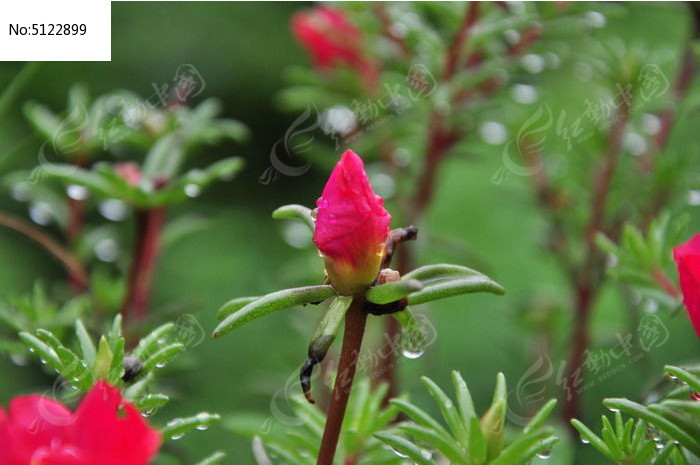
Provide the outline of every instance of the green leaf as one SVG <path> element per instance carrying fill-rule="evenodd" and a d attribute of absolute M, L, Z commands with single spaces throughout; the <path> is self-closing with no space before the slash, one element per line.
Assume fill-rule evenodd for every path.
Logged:
<path fill-rule="evenodd" d="M 168 422 L 161 430 L 162 435 L 166 438 L 173 439 L 178 439 L 187 433 L 195 429 L 201 430 L 206 429 L 211 425 L 219 421 L 221 417 L 217 414 L 211 414 L 206 412 L 202 412 L 192 417 L 174 419 Z"/>
<path fill-rule="evenodd" d="M 172 133 L 163 137 L 157 141 L 147 154 L 144 160 L 142 171 L 144 176 L 149 179 L 165 178 L 166 179 L 173 179 L 177 173 L 184 159 L 185 153 L 180 134 Z"/>
<path fill-rule="evenodd" d="M 472 424 L 472 419 L 477 417 L 472 398 L 470 392 L 466 383 L 458 371 L 452 371 L 451 375 L 459 411 L 464 425 L 468 426 Z M 470 436 L 470 443 L 471 441 L 471 434 Z"/>
<path fill-rule="evenodd" d="M 613 427 L 607 417 L 603 415 L 602 418 L 603 425 L 601 433 L 603 439 L 608 446 L 608 448 L 617 462 L 627 459 L 615 435 Z"/>
<path fill-rule="evenodd" d="M 583 423 L 576 419 L 572 419 L 571 422 L 572 426 L 578 431 L 581 436 L 582 440 L 589 442 L 592 445 L 602 454 L 611 460 L 616 462 L 616 458 L 610 450 L 607 444 L 587 427 Z"/>
<path fill-rule="evenodd" d="M 225 453 L 221 451 L 217 451 L 212 454 L 204 459 L 196 463 L 195 465 L 213 465 L 222 463 L 222 460 L 226 457 Z"/>
<path fill-rule="evenodd" d="M 114 385 L 118 383 L 122 376 L 124 371 L 123 362 L 124 357 L 125 353 L 125 340 L 121 337 L 117 342 L 112 350 L 113 351 L 113 355 L 107 379 L 110 384 Z"/>
<path fill-rule="evenodd" d="M 462 421 L 453 403 L 437 384 L 429 378 L 425 377 L 420 378 L 437 404 L 452 433 L 458 441 L 464 448 L 468 448 L 469 440 L 465 425 Z"/>
<path fill-rule="evenodd" d="M 100 176 L 94 172 L 86 170 L 70 164 L 48 164 L 41 167 L 43 173 L 52 178 L 58 179 L 66 183 L 80 185 L 86 187 L 94 193 L 98 194 L 105 197 L 113 197 L 118 198 L 122 197 L 120 191 L 114 188 L 112 184 L 107 182 Z"/>
<path fill-rule="evenodd" d="M 213 333 L 214 338 L 219 337 L 251 321 L 273 312 L 294 306 L 299 305 L 322 301 L 337 294 L 331 285 L 320 285 L 318 286 L 311 286 L 282 290 L 264 296 L 225 318 L 215 329 Z"/>
<path fill-rule="evenodd" d="M 251 297 L 245 297 L 235 298 L 225 303 L 217 312 L 216 318 L 219 320 L 222 320 L 233 313 L 247 305 L 259 299 L 261 296 L 255 296 Z"/>
<path fill-rule="evenodd" d="M 331 302 L 319 325 L 316 330 L 309 347 L 309 357 L 315 357 L 319 363 L 324 358 L 338 331 L 344 319 L 345 314 L 352 303 L 353 297 L 343 296 L 335 296 Z"/>
<path fill-rule="evenodd" d="M 110 348 L 107 340 L 105 336 L 102 336 L 99 341 L 95 362 L 92 368 L 93 379 L 97 380 L 102 379 L 107 380 L 112 364 L 113 358 L 113 354 Z"/>
<path fill-rule="evenodd" d="M 404 438 L 388 433 L 377 433 L 373 436 L 375 437 L 388 445 L 394 450 L 410 459 L 418 465 L 434 465 L 432 461 L 424 455 L 424 451 L 414 444 Z"/>
<path fill-rule="evenodd" d="M 490 462 L 490 465 L 517 465 L 526 463 L 537 454 L 551 450 L 552 446 L 558 442 L 558 438 L 553 435 L 551 430 L 547 429 L 528 435 L 521 435 L 507 447 L 503 451 L 499 456 Z"/>
<path fill-rule="evenodd" d="M 170 322 L 162 325 L 157 328 L 140 340 L 136 348 L 132 351 L 131 355 L 143 361 L 151 354 L 157 351 L 159 346 L 163 344 L 169 334 L 175 327 L 174 323 Z"/>
<path fill-rule="evenodd" d="M 670 442 L 666 444 L 652 463 L 652 465 L 665 465 L 667 458 L 669 458 L 671 454 L 674 450 L 677 444 Z"/>
<path fill-rule="evenodd" d="M 96 349 L 92 341 L 90 336 L 81 320 L 77 319 L 75 327 L 75 331 L 83 358 L 87 362 L 88 366 L 93 366 L 96 356 Z"/>
<path fill-rule="evenodd" d="M 414 292 L 421 290 L 423 286 L 420 281 L 413 279 L 402 279 L 398 281 L 386 283 L 372 287 L 366 292 L 365 296 L 368 301 L 379 305 L 386 304 L 399 300 Z"/>
<path fill-rule="evenodd" d="M 57 371 L 59 371 L 63 368 L 63 364 L 54 350 L 41 340 L 29 333 L 25 332 L 20 332 L 19 336 L 31 352 L 35 353 L 40 359 L 47 363 Z"/>
<path fill-rule="evenodd" d="M 108 340 L 110 344 L 110 347 L 115 347 L 117 342 L 122 336 L 121 323 L 122 325 L 122 318 L 120 314 L 117 314 L 114 319 L 111 327 L 107 335 Z"/>
<path fill-rule="evenodd" d="M 390 404 L 395 406 L 408 417 L 417 423 L 433 430 L 438 431 L 445 436 L 449 438 L 449 434 L 445 428 L 441 425 L 427 413 L 418 407 L 405 400 L 396 398 L 389 400 Z"/>
<path fill-rule="evenodd" d="M 168 396 L 163 394 L 148 394 L 138 398 L 134 403 L 140 412 L 147 411 L 151 410 L 158 409 L 164 405 L 170 400 Z"/>
<path fill-rule="evenodd" d="M 606 407 L 620 410 L 624 412 L 642 419 L 648 423 L 652 424 L 678 442 L 700 458 L 700 438 L 695 438 L 689 433 L 677 425 L 658 414 L 653 412 L 641 405 L 627 399 L 621 398 L 604 399 L 603 403 Z"/>
<path fill-rule="evenodd" d="M 468 454 L 469 462 L 479 464 L 486 462 L 487 456 L 488 444 L 479 420 L 475 415 L 469 418 L 469 439 Z"/>
<path fill-rule="evenodd" d="M 491 405 L 491 406 L 483 416 L 480 423 L 487 442 L 487 456 L 490 461 L 499 456 L 503 448 L 505 433 L 505 420 L 506 404 L 504 399 L 501 398 Z"/>
<path fill-rule="evenodd" d="M 533 417 L 523 429 L 523 433 L 527 434 L 535 431 L 539 429 L 544 423 L 556 406 L 558 401 L 555 399 L 550 399 Z"/>
<path fill-rule="evenodd" d="M 408 303 L 411 305 L 416 305 L 453 296 L 467 293 L 484 292 L 488 292 L 501 295 L 505 292 L 504 288 L 489 278 L 484 276 L 472 276 L 429 285 L 421 290 L 408 296 Z"/>
<path fill-rule="evenodd" d="M 688 371 L 682 368 L 674 366 L 668 365 L 664 367 L 665 371 L 676 377 L 680 380 L 688 385 L 692 390 L 696 392 L 700 392 L 700 377 L 694 375 Z"/>
<path fill-rule="evenodd" d="M 465 453 L 453 439 L 449 436 L 445 437 L 438 432 L 429 428 L 410 422 L 403 422 L 398 425 L 397 429 L 402 432 L 415 438 L 429 443 L 437 449 L 454 464 L 466 464 Z"/>
<path fill-rule="evenodd" d="M 293 204 L 280 207 L 273 211 L 272 216 L 275 219 L 295 219 L 301 221 L 309 228 L 312 233 L 315 231 L 315 222 L 311 214 L 311 209 L 308 208 L 301 205 Z"/>
<path fill-rule="evenodd" d="M 483 274 L 470 268 L 458 265 L 446 264 L 433 264 L 417 268 L 409 272 L 402 277 L 404 279 L 415 279 L 424 282 L 428 282 L 443 279 L 450 279 L 456 277 L 473 276 L 483 276 Z"/>
<path fill-rule="evenodd" d="M 158 350 L 144 361 L 142 371 L 146 373 L 164 365 L 174 357 L 186 349 L 185 348 L 184 344 L 178 342 L 166 345 Z"/>

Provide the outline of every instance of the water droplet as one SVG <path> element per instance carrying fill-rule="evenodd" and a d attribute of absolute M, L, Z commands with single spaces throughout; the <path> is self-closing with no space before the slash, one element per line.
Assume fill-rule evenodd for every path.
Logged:
<path fill-rule="evenodd" d="M 687 204 L 693 206 L 700 205 L 700 190 L 689 190 L 687 194 Z"/>
<path fill-rule="evenodd" d="M 537 457 L 543 460 L 546 460 L 550 458 L 552 454 L 551 448 L 537 453 Z"/>
<path fill-rule="evenodd" d="M 120 250 L 118 245 L 114 239 L 109 238 L 105 238 L 98 241 L 94 247 L 94 252 L 96 257 L 101 261 L 110 263 L 116 261 L 120 254 Z"/>
<path fill-rule="evenodd" d="M 300 249 L 308 247 L 311 243 L 312 237 L 312 233 L 306 225 L 296 221 L 287 221 L 282 225 L 281 232 L 283 240 L 292 247 Z"/>
<path fill-rule="evenodd" d="M 19 182 L 21 183 L 14 184 L 11 189 L 11 196 L 16 200 L 22 202 L 30 200 L 30 190 L 27 184 L 23 182 Z"/>
<path fill-rule="evenodd" d="M 98 207 L 99 212 L 106 218 L 112 221 L 120 221 L 126 218 L 128 211 L 128 207 L 126 203 L 120 200 L 116 199 L 109 199 L 100 203 Z"/>
<path fill-rule="evenodd" d="M 44 365 L 48 364 L 47 363 L 47 361 L 46 360 L 42 358 L 41 360 L 40 358 L 40 363 Z"/>
<path fill-rule="evenodd" d="M 394 179 L 390 176 L 384 173 L 377 173 L 370 176 L 370 181 L 377 195 L 381 196 L 382 198 L 387 199 L 392 198 L 395 192 L 396 186 Z"/>
<path fill-rule="evenodd" d="M 185 435 L 181 433 L 179 434 L 175 434 L 170 437 L 170 439 L 174 440 L 178 440 L 182 438 Z"/>
<path fill-rule="evenodd" d="M 420 453 L 422 457 L 426 459 L 427 460 L 431 460 L 433 456 L 433 455 L 429 450 L 421 449 Z"/>
<path fill-rule="evenodd" d="M 658 312 L 659 308 L 659 305 L 657 301 L 653 299 L 647 299 L 643 300 L 642 306 L 642 310 L 647 313 L 654 313 Z"/>
<path fill-rule="evenodd" d="M 664 444 L 662 442 L 658 442 L 655 446 L 656 449 L 659 450 L 663 449 L 664 448 Z"/>
<path fill-rule="evenodd" d="M 51 220 L 51 207 L 49 203 L 43 202 L 38 202 L 29 206 L 29 215 L 32 220 L 33 221 L 38 224 L 44 226 L 49 224 Z"/>
<path fill-rule="evenodd" d="M 586 18 L 588 25 L 594 28 L 601 28 L 605 26 L 606 22 L 606 17 L 602 13 L 595 11 L 591 11 L 586 14 Z"/>
<path fill-rule="evenodd" d="M 608 410 L 611 412 L 616 413 L 620 411 L 618 408 L 610 407 L 608 407 Z"/>
<path fill-rule="evenodd" d="M 200 431 L 204 431 L 208 429 L 210 427 L 207 425 L 199 425 L 195 428 Z"/>
<path fill-rule="evenodd" d="M 402 348 L 401 352 L 404 357 L 410 359 L 415 359 L 419 358 L 423 355 L 425 351 L 423 350 L 415 351 L 407 350 L 406 348 Z"/>
<path fill-rule="evenodd" d="M 511 87 L 511 96 L 517 103 L 526 104 L 534 103 L 538 97 L 537 89 L 531 85 L 521 84 L 516 84 Z"/>
<path fill-rule="evenodd" d="M 86 187 L 79 185 L 70 185 L 66 187 L 66 192 L 69 197 L 74 200 L 84 200 L 88 198 L 89 192 Z"/>
<path fill-rule="evenodd" d="M 634 156 L 640 156 L 644 154 L 647 149 L 647 143 L 645 138 L 639 134 L 633 132 L 629 132 L 624 135 L 623 141 L 623 146 Z"/>
<path fill-rule="evenodd" d="M 161 362 L 160 362 L 155 365 L 156 368 L 163 368 L 165 365 L 165 363 Z"/>
<path fill-rule="evenodd" d="M 590 444 L 590 440 L 589 440 L 585 438 L 581 437 L 581 443 L 584 444 Z"/>
<path fill-rule="evenodd" d="M 406 455 L 400 452 L 394 448 L 390 446 L 387 446 L 389 450 L 390 450 L 396 455 L 401 458 L 408 458 L 408 455 Z"/>
<path fill-rule="evenodd" d="M 13 363 L 18 366 L 25 366 L 27 363 L 27 357 L 22 354 L 12 354 L 11 353 L 10 358 L 12 362 Z M 31 348 L 30 351 L 34 351 Z"/>
<path fill-rule="evenodd" d="M 546 64 L 549 68 L 555 69 L 559 68 L 560 64 L 561 64 L 561 60 L 558 54 L 550 51 L 550 52 L 545 52 L 544 57 Z"/>
<path fill-rule="evenodd" d="M 389 29 L 392 35 L 393 35 L 399 38 L 404 38 L 406 35 L 408 29 L 406 25 L 404 23 L 400 22 L 395 22 L 390 25 Z"/>
<path fill-rule="evenodd" d="M 524 69 L 529 73 L 533 74 L 537 74 L 543 71 L 545 66 L 545 62 L 543 57 L 537 54 L 525 54 L 521 59 L 521 64 Z"/>
<path fill-rule="evenodd" d="M 195 184 L 188 184 L 184 187 L 184 191 L 187 196 L 192 198 L 196 197 L 200 194 L 201 190 L 199 186 Z"/>
<path fill-rule="evenodd" d="M 491 145 L 499 145 L 505 142 L 507 136 L 507 132 L 505 127 L 502 123 L 496 122 L 485 122 L 480 125 L 479 132 L 483 140 L 487 143 Z"/>
<path fill-rule="evenodd" d="M 505 40 L 510 44 L 512 45 L 517 44 L 520 40 L 520 34 L 517 30 L 513 29 L 507 29 L 504 33 Z"/>
<path fill-rule="evenodd" d="M 30 353 L 34 353 L 35 351 L 36 350 L 32 347 L 29 347 L 28 350 Z"/>
<path fill-rule="evenodd" d="M 653 135 L 657 134 L 661 128 L 661 122 L 660 118 L 655 115 L 647 113 L 647 114 L 642 115 L 642 123 L 643 129 L 646 134 Z"/>

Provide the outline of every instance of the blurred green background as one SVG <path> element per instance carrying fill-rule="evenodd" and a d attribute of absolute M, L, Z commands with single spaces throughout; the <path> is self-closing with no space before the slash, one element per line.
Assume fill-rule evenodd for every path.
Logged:
<path fill-rule="evenodd" d="M 84 81 L 93 95 L 123 87 L 147 97 L 154 93 L 153 85 L 170 82 L 179 64 L 193 63 L 207 84 L 200 98 L 214 96 L 224 103 L 224 115 L 246 123 L 253 135 L 247 144 L 217 147 L 191 159 L 191 165 L 202 165 L 223 156 L 240 155 L 247 160 L 246 170 L 233 181 L 218 185 L 180 209 L 201 212 L 213 219 L 209 227 L 164 250 L 158 267 L 152 304 L 155 314 L 193 313 L 207 333 L 215 326 L 215 310 L 229 298 L 267 292 L 285 286 L 316 283 L 323 277 L 321 263 L 310 245 L 297 250 L 284 242 L 285 225 L 272 221 L 270 211 L 284 203 L 314 204 L 328 173 L 318 167 L 299 177 L 283 176 L 266 186 L 257 179 L 269 165 L 270 150 L 297 115 L 281 112 L 274 96 L 286 86 L 285 71 L 289 65 L 307 63 L 307 57 L 291 37 L 288 25 L 291 13 L 308 5 L 285 3 L 113 2 L 112 7 L 112 61 L 108 63 L 44 63 L 0 125 L 0 171 L 35 166 L 39 142 L 20 113 L 21 102 L 32 99 L 62 110 L 69 86 Z M 507 288 L 506 296 L 477 295 L 441 301 L 425 309 L 437 332 L 437 339 L 422 358 L 400 362 L 401 384 L 417 403 L 432 408 L 416 376 L 422 373 L 445 385 L 452 369 L 462 370 L 480 410 L 487 405 L 497 372 L 504 371 L 512 389 L 540 355 L 542 342 L 529 332 L 532 302 L 552 302 L 557 335 L 552 350 L 555 373 L 560 359 L 566 356 L 570 314 L 567 309 L 565 282 L 555 261 L 541 249 L 548 225 L 538 209 L 527 177 L 512 176 L 498 185 L 491 178 L 502 165 L 501 147 L 475 141 L 469 157 L 453 156 L 442 167 L 435 201 L 426 219 L 427 235 L 419 242 L 420 263 L 447 261 L 479 266 Z M 161 376 L 161 382 L 174 397 L 162 418 L 207 410 L 229 415 L 250 412 L 269 415 L 271 398 L 295 373 L 306 354 L 307 341 L 315 326 L 314 308 L 299 308 L 257 321 L 219 341 L 205 340 Z M 606 380 L 596 381 L 584 393 L 586 419 L 594 424 L 602 411 L 602 397 L 625 396 L 638 400 L 657 379 L 663 364 L 682 364 L 697 356 L 700 346 L 684 313 L 673 318 L 660 314 L 672 336 L 665 344 Z M 641 42 L 677 51 L 690 24 L 685 6 L 677 4 L 638 4 L 627 13 L 607 18 L 606 30 L 629 42 Z M 35 245 L 14 232 L 0 229 L 0 299 L 27 293 L 37 280 L 47 283 L 62 279 L 63 270 Z M 616 334 L 633 332 L 628 311 L 611 285 L 597 304 L 592 324 L 593 346 L 614 342 Z M 221 448 L 231 454 L 225 463 L 251 463 L 249 443 L 217 426 L 204 433 L 193 433 L 180 441 L 193 460 Z M 48 390 L 52 381 L 33 365 L 20 367 L 0 358 L 0 405 L 16 394 Z M 581 108 L 583 97 L 567 69 L 546 76 L 541 98 L 554 108 Z M 26 207 L 2 193 L 0 209 L 26 216 Z M 1 63 L 0 83 L 8 83 L 21 67 L 20 63 Z M 565 440 L 549 462 L 571 463 Z M 562 397 L 554 375 L 542 383 L 549 395 Z M 689 208 L 693 231 L 700 229 L 698 207 Z M 506 118 L 507 106 L 493 110 L 492 119 Z M 593 455 L 580 463 L 596 463 L 601 459 Z M 379 320 L 370 318 L 370 327 L 378 327 Z"/>

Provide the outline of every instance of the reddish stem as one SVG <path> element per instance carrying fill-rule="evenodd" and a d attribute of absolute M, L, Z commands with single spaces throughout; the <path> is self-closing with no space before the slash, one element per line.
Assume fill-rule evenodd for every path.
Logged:
<path fill-rule="evenodd" d="M 126 295 L 122 307 L 121 312 L 125 322 L 144 320 L 147 315 L 153 277 L 160 241 L 160 236 L 164 223 L 166 211 L 163 207 L 137 211 L 136 218 L 136 243 L 133 250 L 131 266 L 128 279 Z"/>
<path fill-rule="evenodd" d="M 652 275 L 661 288 L 669 295 L 674 298 L 679 298 L 681 295 L 680 291 L 660 268 L 654 268 L 652 271 Z"/>
<path fill-rule="evenodd" d="M 320 448 L 317 465 L 332 465 L 354 377 L 365 328 L 367 315 L 362 299 L 356 298 L 346 313 L 343 343 L 340 356 L 334 389 L 329 404 L 326 423 Z"/>
<path fill-rule="evenodd" d="M 84 216 L 84 210 L 85 204 L 84 200 L 69 198 L 68 207 L 68 223 L 66 233 L 66 238 L 70 246 L 74 245 L 80 234 L 82 227 Z M 75 271 L 69 271 L 69 286 L 72 292 L 76 294 L 85 288 L 81 283 L 81 277 L 75 275 Z"/>

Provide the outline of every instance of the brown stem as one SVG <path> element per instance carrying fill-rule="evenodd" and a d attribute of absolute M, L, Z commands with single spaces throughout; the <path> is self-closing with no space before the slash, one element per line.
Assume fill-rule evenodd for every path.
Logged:
<path fill-rule="evenodd" d="M 67 249 L 47 234 L 26 221 L 20 218 L 10 215 L 6 213 L 0 212 L 0 225 L 10 228 L 24 235 L 42 246 L 63 265 L 71 277 L 75 278 L 75 283 L 82 290 L 89 288 L 89 281 L 86 273 L 80 261 Z"/>
<path fill-rule="evenodd" d="M 630 105 L 621 105 L 614 119 L 608 139 L 608 145 L 605 157 L 598 168 L 593 181 L 593 195 L 591 201 L 591 215 L 584 233 L 585 245 L 584 256 L 577 273 L 573 275 L 575 292 L 573 342 L 566 370 L 566 379 L 569 384 L 570 390 L 566 396 L 562 413 L 566 424 L 579 415 L 579 394 L 575 385 L 581 374 L 585 352 L 588 346 L 588 322 L 592 306 L 599 287 L 604 262 L 595 243 L 595 235 L 604 228 L 607 199 L 618 160 L 625 126 L 629 115 Z"/>
<path fill-rule="evenodd" d="M 154 271 L 159 247 L 160 237 L 166 215 L 166 211 L 162 206 L 150 209 L 138 211 L 136 217 L 136 243 L 133 250 L 131 267 L 129 273 L 126 293 L 121 312 L 125 322 L 144 320 L 147 314 Z"/>
<path fill-rule="evenodd" d="M 84 208 L 85 204 L 84 200 L 69 198 L 68 201 L 68 221 L 66 233 L 66 238 L 69 245 L 73 246 L 78 238 L 80 234 L 82 227 L 84 215 Z M 69 271 L 68 279 L 70 288 L 73 293 L 79 293 L 82 289 L 79 277 L 75 276 L 73 272 Z"/>
<path fill-rule="evenodd" d="M 334 388 L 329 404 L 326 422 L 319 453 L 317 465 L 332 465 L 354 377 L 366 323 L 367 313 L 364 308 L 365 304 L 361 298 L 355 298 L 345 316 L 345 325 L 343 341 Z"/>

